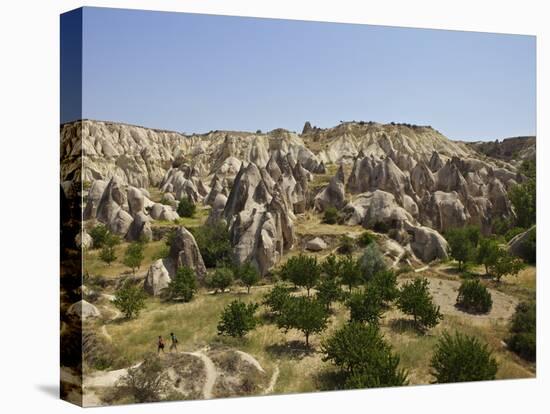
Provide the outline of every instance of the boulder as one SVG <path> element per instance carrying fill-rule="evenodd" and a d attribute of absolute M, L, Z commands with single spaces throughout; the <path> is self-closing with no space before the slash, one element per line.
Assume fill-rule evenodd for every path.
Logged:
<path fill-rule="evenodd" d="M 91 236 L 83 229 L 76 237 L 75 240 L 77 247 L 79 247 L 83 249 L 89 249 L 93 247 L 93 240 Z"/>
<path fill-rule="evenodd" d="M 331 179 L 327 186 L 314 197 L 314 208 L 319 211 L 324 211 L 329 207 L 334 207 L 337 209 L 341 209 L 345 204 L 345 187 L 344 183 L 345 179 L 344 172 L 341 164 L 336 174 Z"/>
<path fill-rule="evenodd" d="M 427 227 L 413 225 L 409 223 L 405 222 L 404 227 L 410 236 L 410 246 L 414 254 L 423 261 L 427 263 L 437 259 L 448 259 L 448 245 L 446 240 L 437 231 Z"/>
<path fill-rule="evenodd" d="M 77 316 L 84 320 L 88 318 L 99 317 L 101 314 L 97 307 L 90 303 L 84 300 L 80 300 L 69 307 L 67 311 L 68 314 Z"/>
<path fill-rule="evenodd" d="M 107 186 L 107 182 L 102 180 L 94 180 L 91 185 L 88 191 L 86 206 L 83 213 L 83 219 L 86 220 L 96 217 L 97 209 L 98 205 L 105 190 Z"/>
<path fill-rule="evenodd" d="M 167 269 L 164 264 L 163 259 L 157 259 L 150 267 L 147 273 L 144 283 L 144 290 L 151 295 L 155 296 L 159 296 L 162 292 L 169 284 L 171 280 L 169 273 Z"/>
<path fill-rule="evenodd" d="M 307 250 L 316 252 L 319 251 L 326 249 L 328 247 L 326 243 L 322 238 L 318 237 L 315 238 L 310 240 L 306 243 L 306 248 Z"/>
<path fill-rule="evenodd" d="M 533 261 L 533 249 L 532 244 L 535 243 L 536 245 L 536 227 L 532 226 L 531 228 L 524 232 L 517 235 L 510 240 L 508 244 L 508 249 L 510 253 L 527 261 Z"/>

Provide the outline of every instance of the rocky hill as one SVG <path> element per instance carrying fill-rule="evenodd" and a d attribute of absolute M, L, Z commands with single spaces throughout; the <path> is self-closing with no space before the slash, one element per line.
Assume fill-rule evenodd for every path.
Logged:
<path fill-rule="evenodd" d="M 514 215 L 507 191 L 523 179 L 511 157 L 492 157 L 493 150 L 481 154 L 480 146 L 451 141 L 431 127 L 405 124 L 380 124 L 372 122 L 345 122 L 333 128 L 321 129 L 306 123 L 301 134 L 279 129 L 266 133 L 215 131 L 204 134 L 187 135 L 122 124 L 87 120 L 61 126 L 62 176 L 65 189 L 73 180 L 84 181 L 85 220 L 95 219 L 106 224 L 111 230 L 131 240 L 151 233 L 151 223 L 157 220 L 173 220 L 179 218 L 174 208 L 182 197 L 210 207 L 209 222 L 224 220 L 229 227 L 235 258 L 240 262 L 251 261 L 265 274 L 290 250 L 296 247 L 295 224 L 297 216 L 307 213 L 321 213 L 330 207 L 338 208 L 341 223 L 388 233 L 408 255 L 425 262 L 446 257 L 447 247 L 441 233 L 449 228 L 466 224 L 477 224 L 488 232 L 495 217 L 506 218 Z M 184 236 L 180 252 L 171 252 L 179 264 L 198 260 L 192 235 Z M 163 202 L 153 202 L 150 193 L 153 188 L 163 193 Z"/>

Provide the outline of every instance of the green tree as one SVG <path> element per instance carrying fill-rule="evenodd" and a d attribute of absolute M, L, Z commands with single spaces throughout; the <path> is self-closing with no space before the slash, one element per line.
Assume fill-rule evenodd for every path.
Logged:
<path fill-rule="evenodd" d="M 112 246 L 104 245 L 101 250 L 99 256 L 99 258 L 110 266 L 112 262 L 114 262 L 117 258 L 114 246 Z"/>
<path fill-rule="evenodd" d="M 357 240 L 357 244 L 362 247 L 366 247 L 371 244 L 376 240 L 374 235 L 370 232 L 366 231 L 361 234 Z"/>
<path fill-rule="evenodd" d="M 196 211 L 196 206 L 189 198 L 185 197 L 183 197 L 179 202 L 177 209 L 177 212 L 180 217 L 193 217 Z"/>
<path fill-rule="evenodd" d="M 465 270 L 467 263 L 475 259 L 476 251 L 480 236 L 479 229 L 472 226 L 467 226 L 460 228 L 454 228 L 447 231 L 445 235 L 449 246 L 449 253 L 458 263 L 459 270 Z"/>
<path fill-rule="evenodd" d="M 220 221 L 215 223 L 195 228 L 192 232 L 194 236 L 204 262 L 206 267 L 211 268 L 215 267 L 220 263 L 229 263 L 231 259 L 232 251 L 228 229 L 226 225 Z"/>
<path fill-rule="evenodd" d="M 532 161 L 524 161 L 520 170 L 526 177 L 525 181 L 511 188 L 508 194 L 516 214 L 516 223 L 518 227 L 528 228 L 536 223 L 536 164 Z"/>
<path fill-rule="evenodd" d="M 399 368 L 399 357 L 392 352 L 392 348 L 384 339 L 378 327 L 374 325 L 364 325 L 358 322 L 351 322 L 340 329 L 322 343 L 321 350 L 324 355 L 322 361 L 329 361 L 338 367 L 342 376 L 344 388 L 363 388 L 407 385 L 407 372 Z"/>
<path fill-rule="evenodd" d="M 340 277 L 343 283 L 348 286 L 350 293 L 353 288 L 361 283 L 362 279 L 362 268 L 361 263 L 353 259 L 352 255 L 348 255 L 339 261 L 340 273 Z"/>
<path fill-rule="evenodd" d="M 369 288 L 377 291 L 382 301 L 386 303 L 394 301 L 398 297 L 399 293 L 397 286 L 397 277 L 394 271 L 388 270 L 384 270 L 376 273 L 372 278 L 369 284 Z"/>
<path fill-rule="evenodd" d="M 477 278 L 473 280 L 467 280 L 462 283 L 459 289 L 456 301 L 457 307 L 461 308 L 470 313 L 487 313 L 491 310 L 493 302 L 491 295 L 488 290 Z"/>
<path fill-rule="evenodd" d="M 227 335 L 233 337 L 242 337 L 251 330 L 255 328 L 258 322 L 255 313 L 259 306 L 258 304 L 254 303 L 246 304 L 238 300 L 234 300 L 225 307 L 221 315 L 221 317 L 217 327 L 218 331 L 218 335 Z"/>
<path fill-rule="evenodd" d="M 136 269 L 139 269 L 144 258 L 144 244 L 141 242 L 131 242 L 128 246 L 125 252 L 123 263 L 128 267 L 132 269 L 132 273 L 135 274 Z"/>
<path fill-rule="evenodd" d="M 113 301 L 114 306 L 122 312 L 128 320 L 139 316 L 140 311 L 145 307 L 145 303 L 146 295 L 142 288 L 136 285 L 129 280 L 128 280 L 122 284 L 122 286 L 115 291 L 115 298 Z"/>
<path fill-rule="evenodd" d="M 102 248 L 110 233 L 106 226 L 102 224 L 98 224 L 91 229 L 89 233 L 92 238 L 93 242 L 93 247 L 96 248 Z"/>
<path fill-rule="evenodd" d="M 376 243 L 370 243 L 364 250 L 363 254 L 359 260 L 362 271 L 362 276 L 364 281 L 368 282 L 379 272 L 387 270 L 387 265 Z"/>
<path fill-rule="evenodd" d="M 326 277 L 321 279 L 321 280 L 316 287 L 317 291 L 316 297 L 319 301 L 325 305 L 327 311 L 330 311 L 332 303 L 341 300 L 343 296 L 343 293 L 337 278 L 330 278 Z"/>
<path fill-rule="evenodd" d="M 493 263 L 488 266 L 489 274 L 498 282 L 500 282 L 502 278 L 507 275 L 516 276 L 524 267 L 524 263 L 519 259 L 511 255 L 508 251 L 504 249 L 499 247 L 496 253 L 495 258 Z"/>
<path fill-rule="evenodd" d="M 315 257 L 312 257 L 301 254 L 300 255 L 289 258 L 287 262 L 281 268 L 280 273 L 283 280 L 288 280 L 295 284 L 296 286 L 303 287 L 307 290 L 307 295 L 310 296 L 310 291 L 316 284 L 320 276 L 320 268 Z"/>
<path fill-rule="evenodd" d="M 340 277 L 340 269 L 341 263 L 334 254 L 329 254 L 321 264 L 321 271 L 327 278 L 332 279 L 336 279 Z"/>
<path fill-rule="evenodd" d="M 231 269 L 226 267 L 220 267 L 215 270 L 214 273 L 207 278 L 207 285 L 215 290 L 216 294 L 219 291 L 223 292 L 230 286 L 233 281 L 233 273 Z"/>
<path fill-rule="evenodd" d="M 349 255 L 354 251 L 355 247 L 355 240 L 350 237 L 346 235 L 343 235 L 340 240 L 340 244 L 338 248 L 338 253 L 342 254 Z"/>
<path fill-rule="evenodd" d="M 334 207 L 328 207 L 324 212 L 323 218 L 323 222 L 327 224 L 336 224 L 338 219 L 338 210 Z"/>
<path fill-rule="evenodd" d="M 236 268 L 235 276 L 247 287 L 247 292 L 249 295 L 251 287 L 259 282 L 260 278 L 260 274 L 256 268 L 249 262 L 248 262 Z"/>
<path fill-rule="evenodd" d="M 522 302 L 517 305 L 516 310 L 512 318 L 510 329 L 510 336 L 507 341 L 509 348 L 523 359 L 534 362 L 536 361 L 536 305 L 534 301 L 530 302 Z"/>
<path fill-rule="evenodd" d="M 477 252 L 477 263 L 484 265 L 486 275 L 490 274 L 489 273 L 489 267 L 493 266 L 496 263 L 500 248 L 498 243 L 495 239 L 487 238 L 481 238 Z"/>
<path fill-rule="evenodd" d="M 282 285 L 277 284 L 264 296 L 263 300 L 263 304 L 268 307 L 273 315 L 277 316 L 281 315 L 284 307 L 290 298 L 290 295 L 288 289 Z"/>
<path fill-rule="evenodd" d="M 168 297 L 172 300 L 180 300 L 184 302 L 190 302 L 197 290 L 196 277 L 195 272 L 190 268 L 186 266 L 182 266 L 177 271 L 175 276 L 171 280 L 166 289 Z"/>
<path fill-rule="evenodd" d="M 452 337 L 448 332 L 444 332 L 436 346 L 434 354 L 431 361 L 432 373 L 436 379 L 436 383 L 443 383 L 476 381 L 491 380 L 495 379 L 498 367 L 497 363 L 487 345 L 480 342 L 477 338 L 456 332 Z"/>
<path fill-rule="evenodd" d="M 326 329 L 328 321 L 328 315 L 323 304 L 317 300 L 307 297 L 291 297 L 286 302 L 279 317 L 277 319 L 277 324 L 280 329 L 287 331 L 291 329 L 295 329 L 302 332 L 305 336 L 305 341 L 306 347 L 309 347 L 309 341 L 310 335 L 319 333 Z"/>
<path fill-rule="evenodd" d="M 424 278 L 418 278 L 404 284 L 400 290 L 397 305 L 400 310 L 406 314 L 413 316 L 415 325 L 419 331 L 424 331 L 437 325 L 442 318 L 439 307 L 434 304 L 428 288 L 429 284 L 428 280 Z"/>
<path fill-rule="evenodd" d="M 383 312 L 383 302 L 379 292 L 372 288 L 368 287 L 363 292 L 353 292 L 346 302 L 346 306 L 350 309 L 350 321 L 361 322 L 366 322 L 373 325 L 378 325 Z"/>

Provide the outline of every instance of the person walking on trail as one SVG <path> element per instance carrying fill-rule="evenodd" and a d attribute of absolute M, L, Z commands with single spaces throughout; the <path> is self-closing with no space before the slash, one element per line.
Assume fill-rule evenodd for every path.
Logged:
<path fill-rule="evenodd" d="M 170 333 L 171 341 L 170 352 L 174 349 L 175 349 L 177 353 L 177 346 L 178 340 L 174 333 L 172 332 Z"/>
<path fill-rule="evenodd" d="M 158 349 L 157 353 L 160 353 L 162 351 L 164 354 L 164 349 L 165 345 L 162 336 L 159 336 L 158 339 Z"/>

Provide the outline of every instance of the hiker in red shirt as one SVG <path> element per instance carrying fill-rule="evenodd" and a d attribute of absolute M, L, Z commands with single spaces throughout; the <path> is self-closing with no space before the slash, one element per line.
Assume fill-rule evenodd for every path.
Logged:
<path fill-rule="evenodd" d="M 159 354 L 161 350 L 164 354 L 164 349 L 165 345 L 162 336 L 159 336 L 158 339 L 158 351 L 157 351 Z"/>

